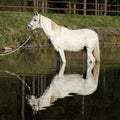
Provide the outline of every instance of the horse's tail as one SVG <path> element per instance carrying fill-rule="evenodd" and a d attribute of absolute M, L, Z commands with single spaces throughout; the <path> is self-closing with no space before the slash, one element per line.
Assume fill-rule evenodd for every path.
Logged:
<path fill-rule="evenodd" d="M 96 60 L 96 62 L 100 62 L 100 50 L 99 45 L 99 41 L 98 41 L 93 52 L 93 54 Z"/>

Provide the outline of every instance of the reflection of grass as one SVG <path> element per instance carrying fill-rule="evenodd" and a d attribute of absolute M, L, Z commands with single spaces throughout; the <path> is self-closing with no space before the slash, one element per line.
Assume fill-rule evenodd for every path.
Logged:
<path fill-rule="evenodd" d="M 44 72 L 44 71 L 48 72 L 47 71 L 50 73 L 53 72 L 56 64 L 55 58 L 54 54 L 49 55 L 48 54 L 49 48 L 48 50 L 46 49 L 47 50 L 42 49 L 44 50 L 39 50 L 33 51 L 33 50 L 21 52 L 22 53 L 18 53 L 8 56 L 7 56 L 1 59 L 1 69 L 6 70 L 17 73 L 29 73 L 27 74 L 32 73 L 39 73 L 40 71 Z M 50 51 L 49 53 L 50 54 Z M 46 69 L 47 68 L 49 69 Z"/>
<path fill-rule="evenodd" d="M 120 34 L 119 36 L 120 30 L 120 17 L 114 17 L 108 16 L 110 17 L 98 16 L 83 16 L 79 15 L 61 14 L 43 14 L 46 16 L 50 18 L 54 21 L 60 25 L 66 26 L 67 27 L 71 29 L 84 28 L 91 28 L 96 30 L 99 34 L 101 40 L 107 40 L 107 42 L 117 43 L 119 42 L 119 40 Z M 30 33 L 26 30 L 26 26 L 30 21 L 33 15 L 31 14 L 33 13 L 25 12 L 6 12 L 0 11 L 0 44 L 1 46 L 10 45 L 15 46 L 19 44 L 26 39 L 26 36 Z M 48 43 L 45 36 L 44 36 L 43 32 L 39 30 L 35 30 L 33 39 L 31 40 L 34 44 L 41 45 L 48 45 Z M 112 36 L 116 36 L 115 37 L 111 39 Z M 116 41 L 117 39 L 117 42 Z"/>
<path fill-rule="evenodd" d="M 12 55 L 8 56 L 2 58 L 0 65 L 2 70 L 6 70 L 17 73 L 38 73 L 36 74 L 43 73 L 54 73 L 56 68 L 56 58 L 54 52 L 49 48 L 45 48 L 47 49 L 41 49 L 26 51 L 20 53 L 16 53 Z M 84 65 L 85 61 L 84 60 L 83 61 L 84 57 L 79 55 L 81 55 L 81 53 L 76 54 L 72 53 L 67 53 L 67 57 L 66 55 L 68 61 L 67 66 L 67 70 L 72 69 L 70 68 L 74 69 L 73 68 L 77 70 L 78 71 L 79 71 L 79 67 Z M 73 59 L 73 54 L 75 57 L 75 59 Z"/>

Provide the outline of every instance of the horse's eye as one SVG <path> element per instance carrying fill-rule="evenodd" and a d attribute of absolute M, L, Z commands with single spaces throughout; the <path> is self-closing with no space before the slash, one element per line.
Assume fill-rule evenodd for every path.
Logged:
<path fill-rule="evenodd" d="M 35 23 L 37 20 L 38 19 L 34 19 Z"/>

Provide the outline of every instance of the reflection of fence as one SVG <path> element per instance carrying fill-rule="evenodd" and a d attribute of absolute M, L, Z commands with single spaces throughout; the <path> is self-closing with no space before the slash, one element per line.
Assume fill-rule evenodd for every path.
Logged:
<path fill-rule="evenodd" d="M 30 10 L 28 9 L 32 10 L 39 11 L 43 13 L 51 12 L 52 13 L 64 13 L 75 14 L 92 15 L 120 15 L 120 3 L 112 4 L 107 4 L 107 2 L 102 3 L 98 3 L 98 1 L 97 0 L 93 3 L 91 3 L 85 0 L 82 2 L 75 2 L 67 1 L 63 0 L 65 1 L 57 0 L 23 0 L 22 3 L 18 3 L 20 4 L 16 6 L 14 5 L 4 4 L 0 2 L 0 10 L 18 10 L 20 9 L 25 10 Z"/>
<path fill-rule="evenodd" d="M 33 76 L 32 85 L 32 94 L 35 95 L 35 94 L 39 95 L 43 94 L 43 93 L 45 90 L 47 86 L 46 83 L 47 85 L 46 81 L 47 83 L 46 79 L 47 81 L 46 76 L 46 74 L 42 74 L 38 76 Z M 38 93 L 35 92 L 36 90 L 37 92 Z"/>
<path fill-rule="evenodd" d="M 23 77 L 25 81 L 24 82 L 30 85 L 31 93 L 33 95 L 39 96 L 42 95 L 47 87 L 47 80 L 46 76 L 47 78 L 46 74 L 41 74 L 39 75 L 33 75 L 31 78 L 31 80 L 27 79 L 30 77 L 26 76 L 23 76 Z M 22 107 L 21 112 L 22 120 L 25 120 L 25 101 L 26 93 L 25 84 L 22 83 L 22 90 L 21 88 L 22 92 L 21 91 L 22 95 L 21 94 L 22 98 Z M 28 93 L 27 94 L 28 96 Z"/>
<path fill-rule="evenodd" d="M 35 74 L 37 75 L 33 75 L 29 77 L 30 76 L 24 76 L 23 79 L 24 77 L 24 81 L 28 86 L 29 84 L 30 89 L 27 88 L 29 87 L 26 87 L 26 90 L 31 90 L 28 92 L 32 92 L 30 93 L 37 96 L 40 96 L 42 93 L 43 95 L 43 93 L 47 87 L 47 85 L 49 85 L 48 81 L 47 80 L 51 81 L 49 80 L 49 76 L 45 74 L 37 74 L 39 75 Z M 25 85 L 23 82 L 22 86 L 24 87 L 24 91 L 25 89 Z"/>

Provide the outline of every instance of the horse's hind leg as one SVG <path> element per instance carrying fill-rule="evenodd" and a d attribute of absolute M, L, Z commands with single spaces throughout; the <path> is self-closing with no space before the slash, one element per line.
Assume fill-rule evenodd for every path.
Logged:
<path fill-rule="evenodd" d="M 92 53 L 94 51 L 88 48 L 87 49 L 87 63 L 94 63 L 95 61 L 95 59 Z"/>

